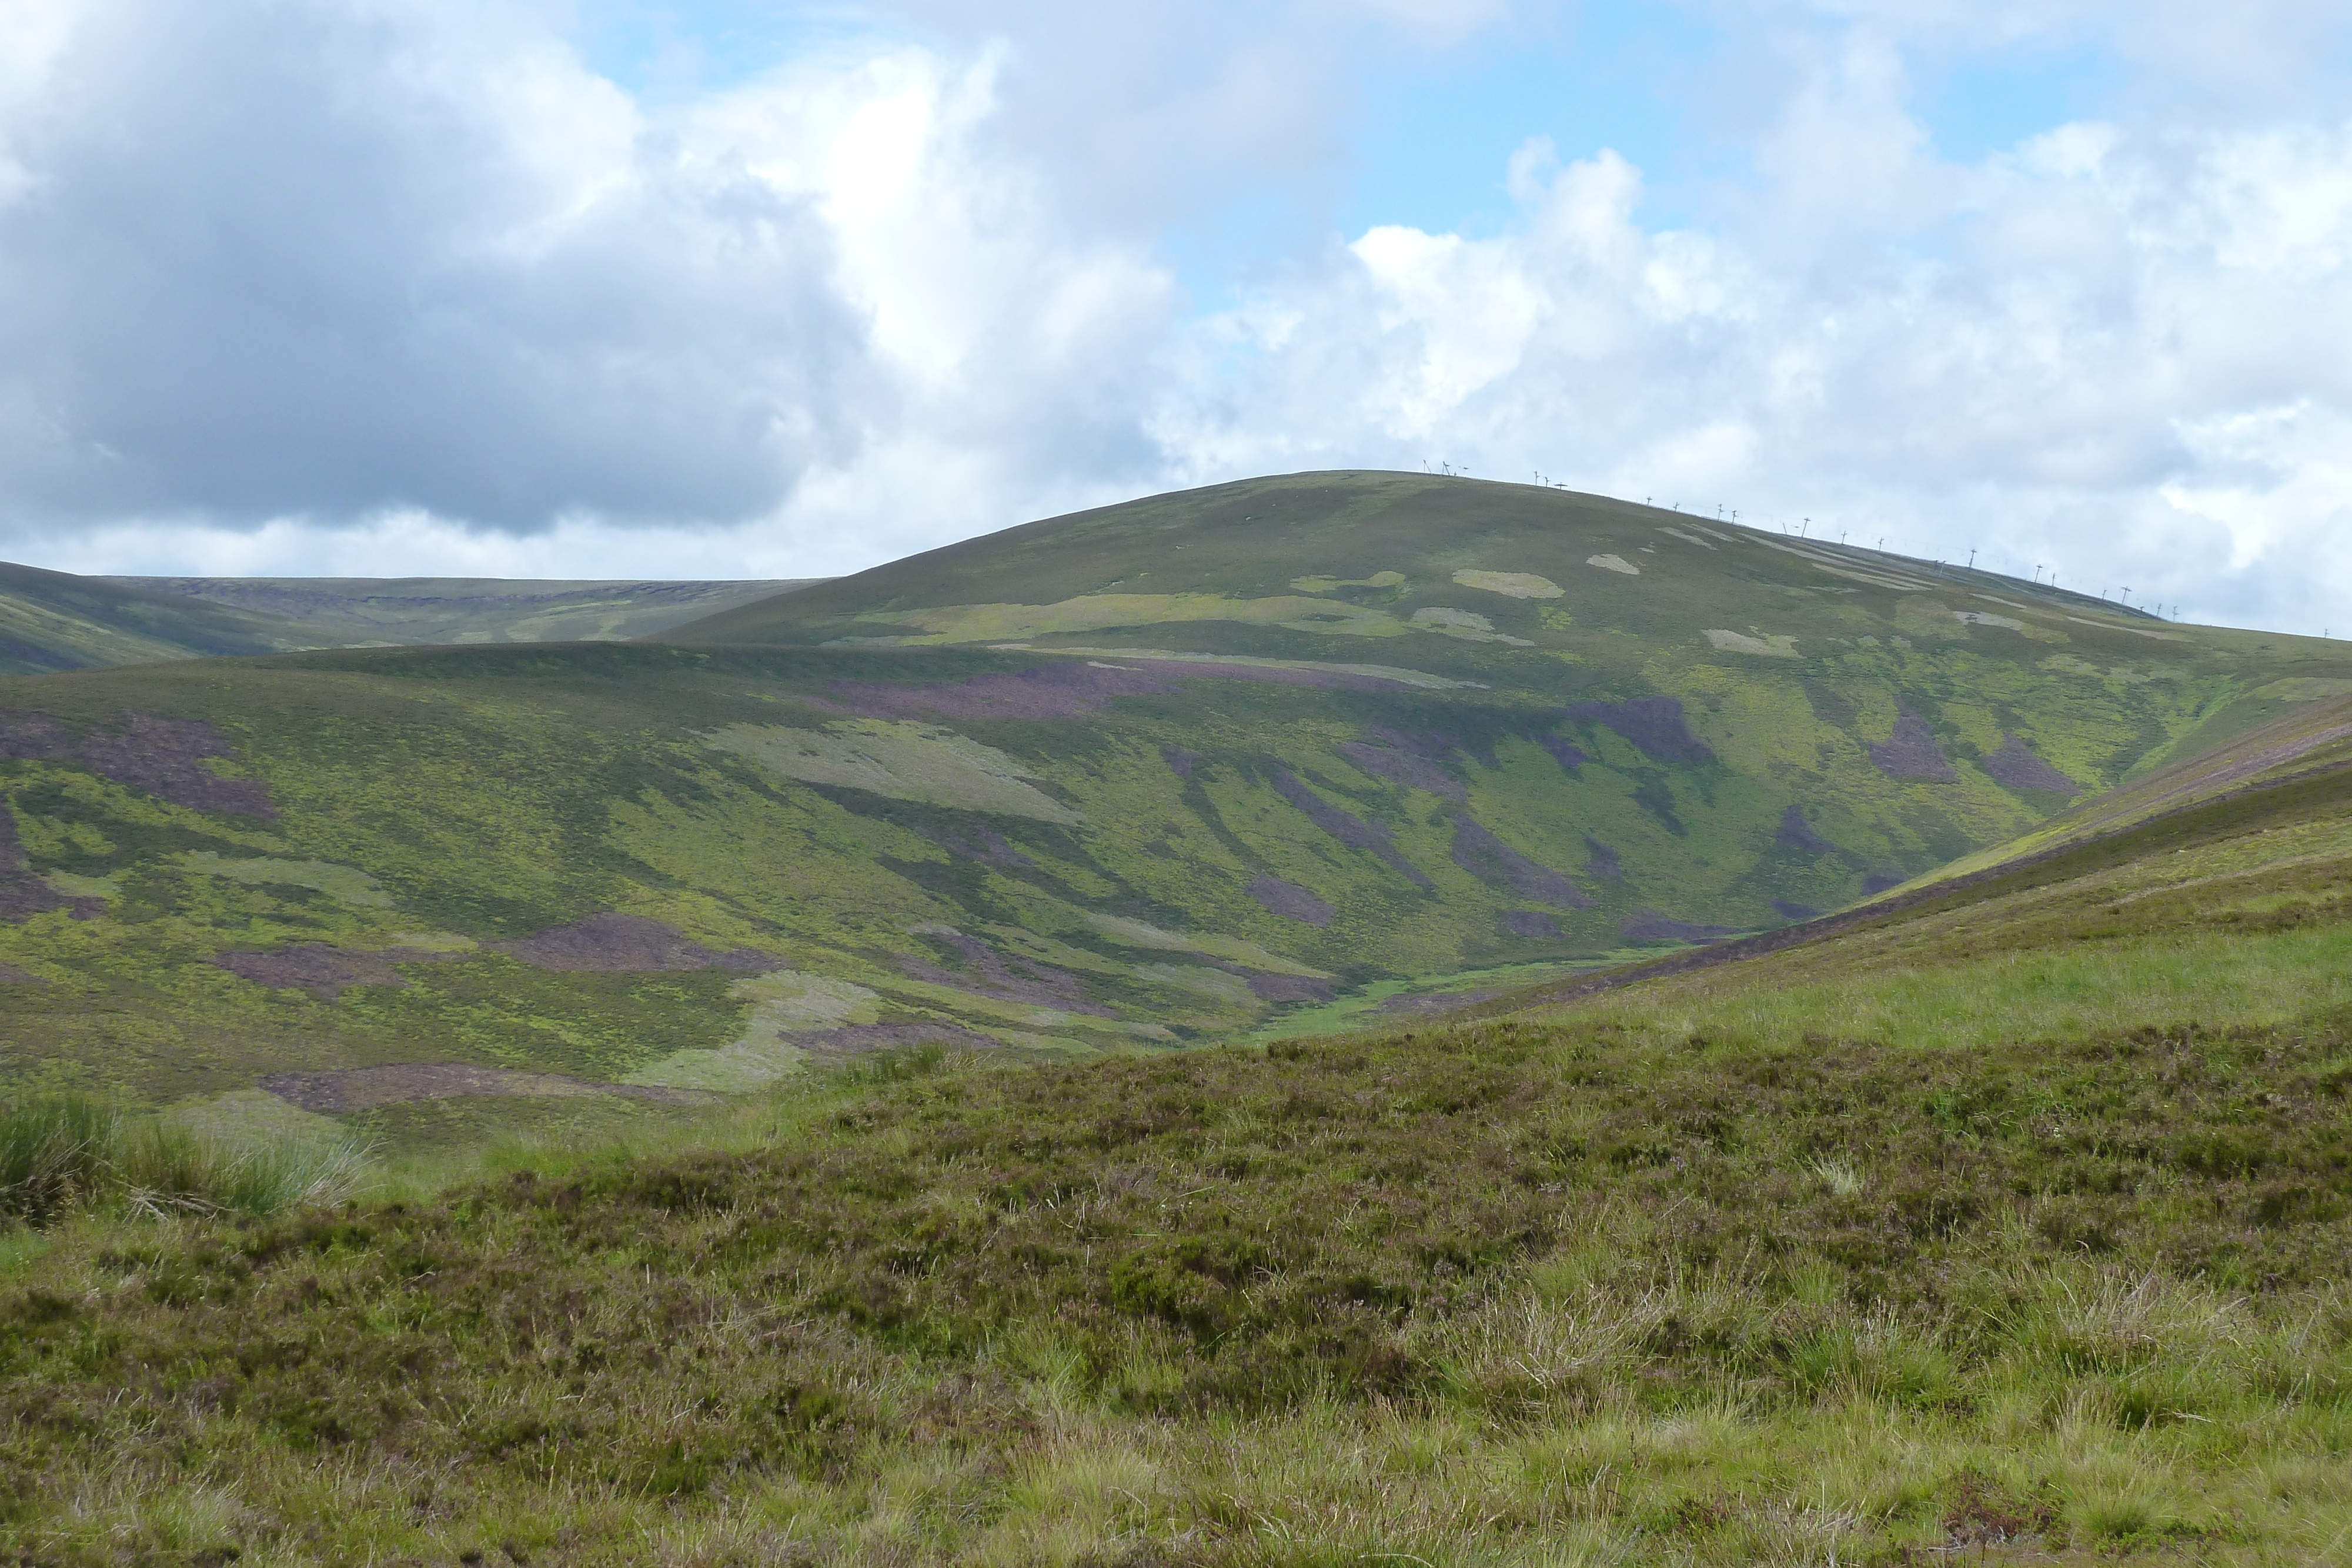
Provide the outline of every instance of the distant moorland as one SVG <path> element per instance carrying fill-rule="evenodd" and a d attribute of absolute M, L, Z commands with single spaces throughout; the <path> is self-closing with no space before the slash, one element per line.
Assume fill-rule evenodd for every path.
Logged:
<path fill-rule="evenodd" d="M 321 650 L 68 671 L 0 684 L 0 1549 L 22 1563 L 1445 1564 L 2340 1562 L 2352 1540 L 2352 662 L 2331 643 L 2171 623 L 2028 583 L 1555 491 L 1407 476 L 1315 474 L 1221 486 L 1036 524 L 623 641 Z"/>

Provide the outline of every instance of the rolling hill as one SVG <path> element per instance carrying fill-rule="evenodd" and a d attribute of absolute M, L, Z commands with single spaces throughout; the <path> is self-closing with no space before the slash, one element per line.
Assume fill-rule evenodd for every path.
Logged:
<path fill-rule="evenodd" d="M 36 674 L 62 670 L 195 657 L 265 653 L 301 643 L 278 619 L 113 582 L 0 562 L 0 674 Z"/>
<path fill-rule="evenodd" d="M 612 640 L 656 634 L 689 622 L 803 588 L 818 580 L 750 580 L 718 581 L 580 581 L 467 579 L 110 578 L 92 580 L 290 622 L 289 646 L 310 647 Z"/>
<path fill-rule="evenodd" d="M 1688 950 L 1679 968 L 1499 998 L 1478 1018 L 1405 1019 L 1352 1035 L 1003 1070 L 1008 1052 L 883 1051 L 630 1141 L 514 1147 L 369 1202 L 228 1218 L 153 1186 L 139 1201 L 192 1218 L 66 1226 L 0 1250 L 0 1543 L 36 1562 L 1034 1563 L 1129 1568 L 1297 1568 L 1371 1561 L 1545 1568 L 1566 1563 L 2330 1563 L 2352 1531 L 2352 1329 L 2341 1274 L 2351 1243 L 2352 765 L 2308 741 L 2352 717 L 2337 698 L 2238 733 L 2173 776 L 2203 782 L 2116 825 L 1755 944 Z"/>
<path fill-rule="evenodd" d="M 327 647 L 618 639 L 658 632 L 744 602 L 767 599 L 806 584 L 793 580 L 616 582 L 552 582 L 470 579 L 311 580 L 86 577 L 0 562 L 0 674 L 23 674 Z"/>
<path fill-rule="evenodd" d="M 2319 712 L 2352 678 L 2341 644 L 2163 622 L 2026 583 L 1533 487 L 1406 476 L 1318 474 L 1236 484 L 1046 521 L 745 606 L 638 642 L 333 650 L 1 681 L 0 1078 L 179 1103 L 299 1111 L 404 1145 L 472 1137 L 481 1127 L 656 1118 L 878 1049 L 946 1044 L 1041 1061 L 1294 1031 L 1545 982 L 1647 953 L 1793 925 L 2037 830 L 2092 794 L 2144 779 L 2281 715 Z"/>

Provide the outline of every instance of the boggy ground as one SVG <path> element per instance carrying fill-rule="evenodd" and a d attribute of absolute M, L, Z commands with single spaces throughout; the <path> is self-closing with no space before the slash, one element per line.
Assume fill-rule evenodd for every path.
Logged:
<path fill-rule="evenodd" d="M 517 1171 L 436 1197 L 238 1225 L 100 1229 L 26 1244 L 0 1306 L 0 1537 L 27 1563 L 364 1561 L 1341 1563 L 1388 1552 L 1425 1563 L 1927 1561 L 1958 1545 L 2029 1560 L 2114 1548 L 2208 1562 L 2315 1562 L 2352 1537 L 2352 1302 L 2340 1291 L 2352 1181 L 2346 1019 L 2252 1031 L 2139 1030 L 1965 1051 L 1840 1040 L 1791 1051 L 1517 1019 L 1392 1036 L 1022 1071 L 901 1058 L 902 1081 L 779 1103 L 730 1151 Z"/>

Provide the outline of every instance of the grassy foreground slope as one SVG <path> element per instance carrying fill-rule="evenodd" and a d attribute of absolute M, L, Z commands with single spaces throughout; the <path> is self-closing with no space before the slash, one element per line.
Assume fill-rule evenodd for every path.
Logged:
<path fill-rule="evenodd" d="M 2153 820 L 1791 950 L 1516 1014 L 1321 1040 L 1014 1070 L 935 1051 L 890 1054 L 725 1113 L 666 1155 L 516 1150 L 456 1189 L 264 1222 L 69 1228 L 16 1239 L 0 1301 L 0 1539 L 31 1562 L 1232 1564 L 2038 1562 L 2331 1563 L 2352 1542 L 2352 793 L 2334 772 Z"/>
<path fill-rule="evenodd" d="M 928 1042 L 1039 1058 L 1139 1051 L 1273 1029 L 1334 998 L 1401 1006 L 1386 990 L 1503 989 L 1634 951 L 1794 923 L 2037 827 L 2084 791 L 2156 769 L 2283 704 L 2307 710 L 2352 679 L 2342 644 L 2168 625 L 2021 584 L 1549 491 L 1411 476 L 1318 475 L 1225 486 L 1052 522 L 769 601 L 693 629 L 694 642 L 327 651 L 0 682 L 0 1082 L 121 1093 L 136 1103 L 319 1117 L 401 1145 L 472 1138 L 485 1123 L 656 1120 L 847 1055 Z"/>

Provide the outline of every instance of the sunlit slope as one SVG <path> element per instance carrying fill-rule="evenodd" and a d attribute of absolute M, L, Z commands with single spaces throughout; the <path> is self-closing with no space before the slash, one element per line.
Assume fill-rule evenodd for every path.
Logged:
<path fill-rule="evenodd" d="M 819 580 L 558 580 L 442 578 L 389 579 L 276 578 L 119 578 L 97 580 L 152 593 L 290 622 L 288 647 L 614 640 L 649 635 L 747 603 L 766 601 Z"/>
<path fill-rule="evenodd" d="M 0 674 L 18 674 L 211 655 L 260 653 L 302 645 L 299 633 L 275 618 L 223 606 L 192 601 L 121 583 L 0 562 Z"/>
<path fill-rule="evenodd" d="M 2171 626 L 2019 585 L 1536 489 L 1392 476 L 1309 476 L 1148 502 L 1009 535 L 1026 557 L 1006 567 L 979 540 L 951 572 L 935 556 L 751 608 L 783 642 L 716 640 L 312 653 L 0 682 L 0 1076 L 108 1087 L 150 1101 L 248 1093 L 397 1133 L 430 1104 L 645 1105 L 757 1086 L 816 1061 L 925 1040 L 1032 1055 L 1147 1051 L 1287 1027 L 1298 1009 L 1523 985 L 1571 967 L 1801 921 L 2030 831 L 2083 795 L 2152 772 L 2276 704 L 2352 680 L 2339 645 Z M 1118 599 L 1164 572 L 1181 593 Z"/>
<path fill-rule="evenodd" d="M 2269 1030 L 2352 1006 L 2352 760 L 2340 746 L 2310 748 L 2304 767 L 2280 766 L 2230 780 L 2228 762 L 2277 761 L 2296 727 L 2273 725 L 2200 762 L 2168 807 L 2147 810 L 2145 790 L 2125 789 L 2105 802 L 2123 821 L 2023 854 L 2011 848 L 1985 857 L 1992 866 L 1922 883 L 1832 919 L 1496 999 L 1486 1013 L 1568 1007 L 1577 1017 L 1609 1016 L 1790 1046 L 1809 1039 L 1897 1040 L 1917 1046 L 1979 1047 L 2056 1034 L 2167 1029 Z"/>
<path fill-rule="evenodd" d="M 2251 725 L 2180 760 L 2152 768 L 2112 790 L 2083 801 L 2008 843 L 1965 856 L 1935 873 L 1930 882 L 1967 876 L 1998 865 L 2048 853 L 2063 846 L 2116 833 L 2133 825 L 2221 799 L 2248 797 L 2282 781 L 2331 772 L 2352 761 L 2352 698 L 2342 680 L 2288 677 L 2257 688 L 2233 708 L 2230 717 Z M 2200 739 L 2227 726 L 2208 726 Z"/>

